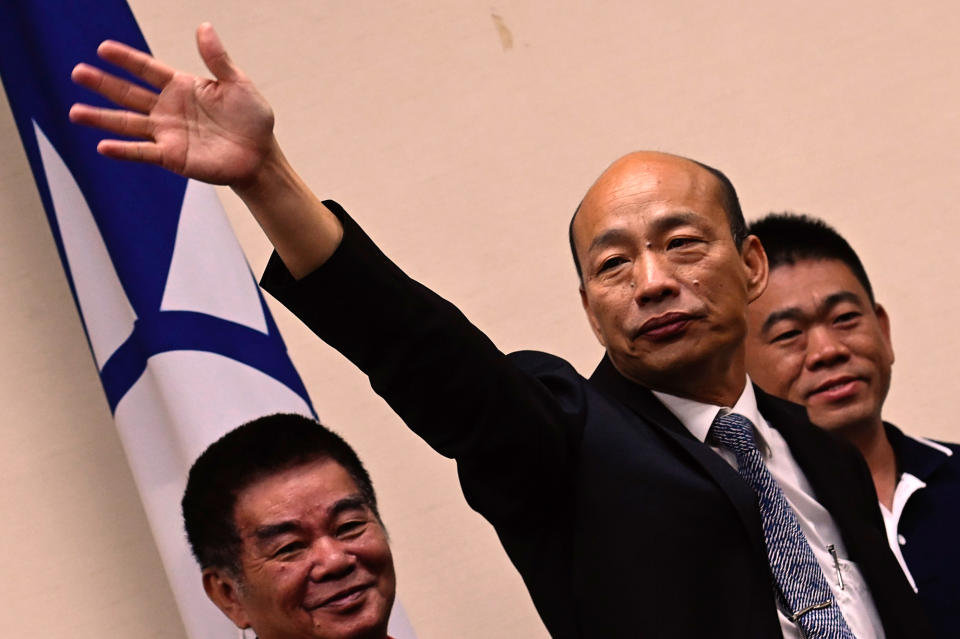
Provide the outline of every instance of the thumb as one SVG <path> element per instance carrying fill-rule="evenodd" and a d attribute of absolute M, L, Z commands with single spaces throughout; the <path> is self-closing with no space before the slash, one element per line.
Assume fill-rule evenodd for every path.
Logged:
<path fill-rule="evenodd" d="M 242 75 L 240 69 L 234 65 L 210 22 L 204 22 L 197 29 L 197 42 L 198 50 L 205 64 L 218 81 L 232 82 L 238 80 Z"/>

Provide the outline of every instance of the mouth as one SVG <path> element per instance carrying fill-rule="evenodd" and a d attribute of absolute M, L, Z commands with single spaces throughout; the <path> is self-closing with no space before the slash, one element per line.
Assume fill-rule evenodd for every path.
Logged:
<path fill-rule="evenodd" d="M 373 586 L 370 584 L 359 584 L 346 588 L 342 589 L 316 603 L 306 606 L 307 610 L 327 609 L 325 610 L 342 611 L 351 608 L 363 602 L 367 591 Z"/>
<path fill-rule="evenodd" d="M 650 319 L 643 323 L 639 329 L 635 332 L 635 338 L 643 338 L 658 341 L 670 339 L 682 334 L 691 322 L 695 320 L 696 316 L 683 312 L 669 312 Z"/>
<path fill-rule="evenodd" d="M 846 375 L 838 377 L 832 378 L 819 385 L 807 394 L 807 400 L 816 399 L 831 402 L 846 399 L 856 394 L 865 383 L 861 378 L 849 375 Z"/>

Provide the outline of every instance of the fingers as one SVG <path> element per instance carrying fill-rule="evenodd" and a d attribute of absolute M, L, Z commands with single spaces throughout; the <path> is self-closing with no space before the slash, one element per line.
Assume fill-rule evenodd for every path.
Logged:
<path fill-rule="evenodd" d="M 72 122 L 106 130 L 119 135 L 130 137 L 147 139 L 151 138 L 153 129 L 148 116 L 126 110 L 98 108 L 83 104 L 75 104 L 70 108 L 69 117 Z"/>
<path fill-rule="evenodd" d="M 102 95 L 117 104 L 124 107 L 145 113 L 149 112 L 157 102 L 157 94 L 89 65 L 81 63 L 74 68 L 71 74 L 72 80 L 77 84 Z"/>
<path fill-rule="evenodd" d="M 175 70 L 152 57 L 148 54 L 116 41 L 106 40 L 99 45 L 97 52 L 101 58 L 127 71 L 155 87 L 162 88 L 174 77 Z"/>
<path fill-rule="evenodd" d="M 116 140 L 102 140 L 97 147 L 97 151 L 102 155 L 116 159 L 158 165 L 163 166 L 163 155 L 158 145 L 152 142 L 128 142 Z"/>
<path fill-rule="evenodd" d="M 104 129 L 122 135 L 131 137 L 150 138 L 149 117 L 128 111 L 97 108 L 82 104 L 76 104 L 71 107 L 69 115 L 72 122 Z M 97 150 L 102 155 L 117 159 L 163 166 L 163 153 L 159 145 L 152 141 L 103 140 L 98 143 Z"/>
<path fill-rule="evenodd" d="M 220 81 L 232 82 L 242 78 L 242 72 L 233 63 L 226 52 L 218 36 L 210 23 L 204 22 L 197 28 L 197 42 L 198 50 L 204 62 L 215 78 Z"/>

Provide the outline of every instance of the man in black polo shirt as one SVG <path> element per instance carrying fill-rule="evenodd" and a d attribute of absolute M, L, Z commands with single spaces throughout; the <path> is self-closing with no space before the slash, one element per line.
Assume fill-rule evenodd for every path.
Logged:
<path fill-rule="evenodd" d="M 960 626 L 960 498 L 960 446 L 908 435 L 881 418 L 881 409 L 889 387 L 893 360 L 889 318 L 884 308 L 876 302 L 866 272 L 852 247 L 833 229 L 818 219 L 790 214 L 772 214 L 752 224 L 749 231 L 759 237 L 766 250 L 771 270 L 767 290 L 750 305 L 747 365 L 751 376 L 766 391 L 806 406 L 812 422 L 844 437 L 859 449 L 869 465 L 886 524 L 890 546 L 942 637 L 955 636 Z"/>

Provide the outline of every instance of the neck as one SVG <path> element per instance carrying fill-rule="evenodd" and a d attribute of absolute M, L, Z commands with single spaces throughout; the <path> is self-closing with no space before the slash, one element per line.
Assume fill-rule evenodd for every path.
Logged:
<path fill-rule="evenodd" d="M 891 510 L 898 476 L 897 464 L 895 454 L 884 429 L 881 420 L 878 418 L 867 425 L 859 427 L 850 427 L 841 431 L 840 434 L 857 447 L 863 456 L 870 470 L 878 497 L 878 501 Z"/>
<path fill-rule="evenodd" d="M 731 407 L 738 401 L 745 387 L 746 373 L 743 348 L 741 347 L 729 357 L 714 357 L 711 361 L 694 363 L 681 369 L 667 373 L 656 371 L 639 379 L 624 375 L 649 389 L 708 404 Z"/>

